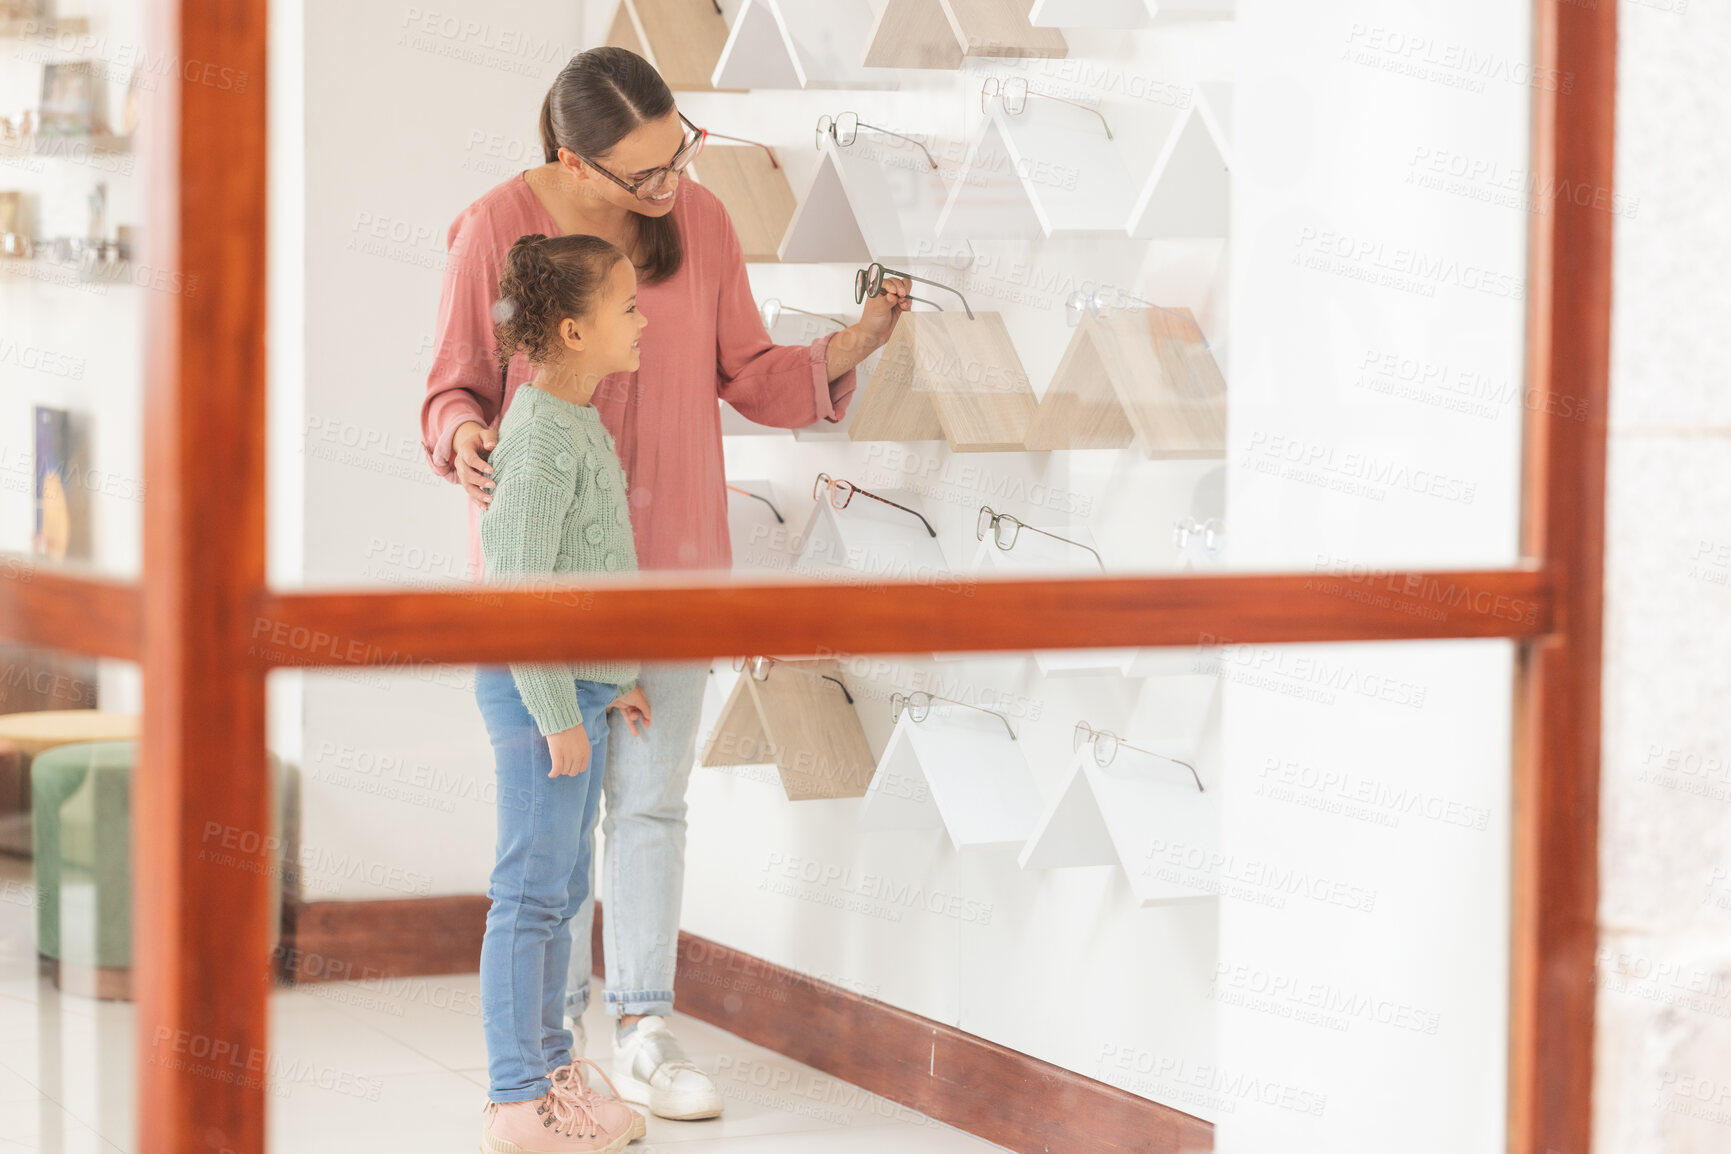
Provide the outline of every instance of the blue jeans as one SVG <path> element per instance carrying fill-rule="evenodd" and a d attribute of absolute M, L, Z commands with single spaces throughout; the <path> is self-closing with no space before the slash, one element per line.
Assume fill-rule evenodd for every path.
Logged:
<path fill-rule="evenodd" d="M 572 1034 L 561 1021 L 571 944 L 570 922 L 589 901 L 594 823 L 609 735 L 605 710 L 618 694 L 617 686 L 576 680 L 583 725 L 591 740 L 591 766 L 579 775 L 550 778 L 550 749 L 520 697 L 507 666 L 481 666 L 476 673 L 476 697 L 495 752 L 497 783 L 497 845 L 480 966 L 482 1016 L 489 1063 L 489 1097 L 496 1102 L 526 1101 L 543 1097 L 550 1085 L 549 1072 L 571 1061 Z"/>
<path fill-rule="evenodd" d="M 634 738 L 618 714 L 610 715 L 612 728 L 605 761 L 604 938 L 606 970 L 606 1010 L 610 1014 L 666 1015 L 672 1013 L 687 824 L 685 794 L 695 757 L 695 743 L 709 663 L 645 663 L 639 676 L 654 720 Z M 579 1019 L 588 1003 L 592 968 L 592 898 L 573 920 L 566 1013 Z"/>

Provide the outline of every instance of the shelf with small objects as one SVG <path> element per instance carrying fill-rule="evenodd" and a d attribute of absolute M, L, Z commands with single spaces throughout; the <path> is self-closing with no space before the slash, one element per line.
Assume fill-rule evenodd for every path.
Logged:
<path fill-rule="evenodd" d="M 736 660 L 737 678 L 704 747 L 700 762 L 705 767 L 774 766 L 790 802 L 863 797 L 876 767 L 842 669 L 835 661 L 783 660 L 761 655 Z"/>
<path fill-rule="evenodd" d="M 781 263 L 867 263 L 875 257 L 887 260 L 908 259 L 926 246 L 948 195 L 946 178 L 936 157 L 919 137 L 861 121 L 856 112 L 844 111 L 819 115 L 815 131 L 821 157 L 811 181 L 795 208 L 777 251 Z"/>
<path fill-rule="evenodd" d="M 725 91 L 710 81 L 730 32 L 718 0 L 618 0 L 605 41 L 606 45 L 625 48 L 650 61 L 673 91 Z"/>
<path fill-rule="evenodd" d="M 791 566 L 795 572 L 830 573 L 845 571 L 875 580 L 945 583 L 953 580 L 951 563 L 946 557 L 935 528 L 919 508 L 920 496 L 897 489 L 865 488 L 851 481 L 820 472 L 815 480 L 813 504 L 796 538 L 797 551 Z"/>

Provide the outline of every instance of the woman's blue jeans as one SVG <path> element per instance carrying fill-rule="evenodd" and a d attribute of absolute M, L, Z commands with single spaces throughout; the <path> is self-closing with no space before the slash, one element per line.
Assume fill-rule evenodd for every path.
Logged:
<path fill-rule="evenodd" d="M 497 783 L 497 850 L 489 888 L 490 901 L 480 964 L 482 1016 L 489 1063 L 489 1097 L 496 1102 L 526 1101 L 543 1097 L 550 1085 L 549 1072 L 571 1061 L 572 1035 L 562 1022 L 572 942 L 570 923 L 589 898 L 594 823 L 601 795 L 609 732 L 605 709 L 619 694 L 616 686 L 576 680 L 584 727 L 591 741 L 591 766 L 579 775 L 550 778 L 551 760 L 548 745 L 522 701 L 507 666 L 481 666 L 476 673 L 476 697 L 495 752 Z"/>

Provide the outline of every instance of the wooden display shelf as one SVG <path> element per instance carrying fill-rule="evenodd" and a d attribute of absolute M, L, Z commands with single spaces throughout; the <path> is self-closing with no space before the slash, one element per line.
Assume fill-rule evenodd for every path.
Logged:
<path fill-rule="evenodd" d="M 0 19 L 0 39 L 37 39 L 58 36 L 88 34 L 90 27 L 89 17 L 77 16 L 62 17 L 42 16 Z"/>
<path fill-rule="evenodd" d="M 133 152 L 133 137 L 129 134 L 95 133 L 46 133 L 38 132 L 27 136 L 0 141 L 0 156 L 28 156 L 48 158 L 81 158 L 92 155 L 121 155 Z"/>
<path fill-rule="evenodd" d="M 893 75 L 861 65 L 859 45 L 868 42 L 874 17 L 868 0 L 743 0 L 711 80 L 719 88 L 773 89 L 892 88 L 899 86 Z"/>
<path fill-rule="evenodd" d="M 746 262 L 779 262 L 779 244 L 786 233 L 796 208 L 796 199 L 787 180 L 785 169 L 774 164 L 766 150 L 753 146 L 727 146 L 707 145 L 688 170 L 693 179 L 717 195 L 734 223 Z"/>
<path fill-rule="evenodd" d="M 1028 0 L 888 0 L 872 29 L 863 62 L 870 67 L 958 70 L 967 57 L 1032 58 L 1059 58 L 1067 56 L 1069 46 L 1058 29 L 1036 27 L 1029 21 Z"/>
<path fill-rule="evenodd" d="M 1122 449 L 1136 442 L 1149 459 L 1216 458 L 1225 455 L 1226 384 L 1189 309 L 1123 308 L 1100 320 L 1084 314 L 1029 427 L 1026 444 L 1030 450 Z"/>
<path fill-rule="evenodd" d="M 720 91 L 710 81 L 729 35 L 727 24 L 710 0 L 619 0 L 605 44 L 625 48 L 649 60 L 673 91 Z"/>
<path fill-rule="evenodd" d="M 839 686 L 824 675 L 845 681 L 839 663 L 831 662 L 784 662 L 773 667 L 768 679 L 760 682 L 745 674 L 739 676 L 701 758 L 703 766 L 776 765 L 789 801 L 862 797 L 875 773 L 875 762 L 856 713 Z"/>
<path fill-rule="evenodd" d="M 872 388 L 861 401 L 849 435 L 856 441 L 890 440 L 903 441 L 944 439 L 955 452 L 1020 451 L 1038 405 L 1000 313 L 979 311 L 973 320 L 959 312 L 909 312 L 901 317 L 874 373 Z"/>

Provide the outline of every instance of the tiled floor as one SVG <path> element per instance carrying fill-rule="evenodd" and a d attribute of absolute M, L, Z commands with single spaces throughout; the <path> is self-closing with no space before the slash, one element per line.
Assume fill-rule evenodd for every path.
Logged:
<path fill-rule="evenodd" d="M 472 1153 L 477 1147 L 486 1079 L 476 976 L 458 976 L 308 986 L 273 994 L 267 1100 L 270 1154 Z M 114 1154 L 134 1148 L 134 1018 L 131 1006 L 60 995 L 36 974 L 32 893 L 22 863 L 0 857 L 0 1154 Z M 728 1102 L 721 1119 L 690 1124 L 651 1119 L 647 1138 L 628 1148 L 641 1154 L 850 1154 L 893 1150 L 899 1154 L 971 1154 L 998 1149 L 693 1019 L 675 1018 L 673 1026 L 695 1062 L 716 1078 Z M 590 1056 L 607 1065 L 609 1028 L 596 996 L 587 1020 Z"/>

